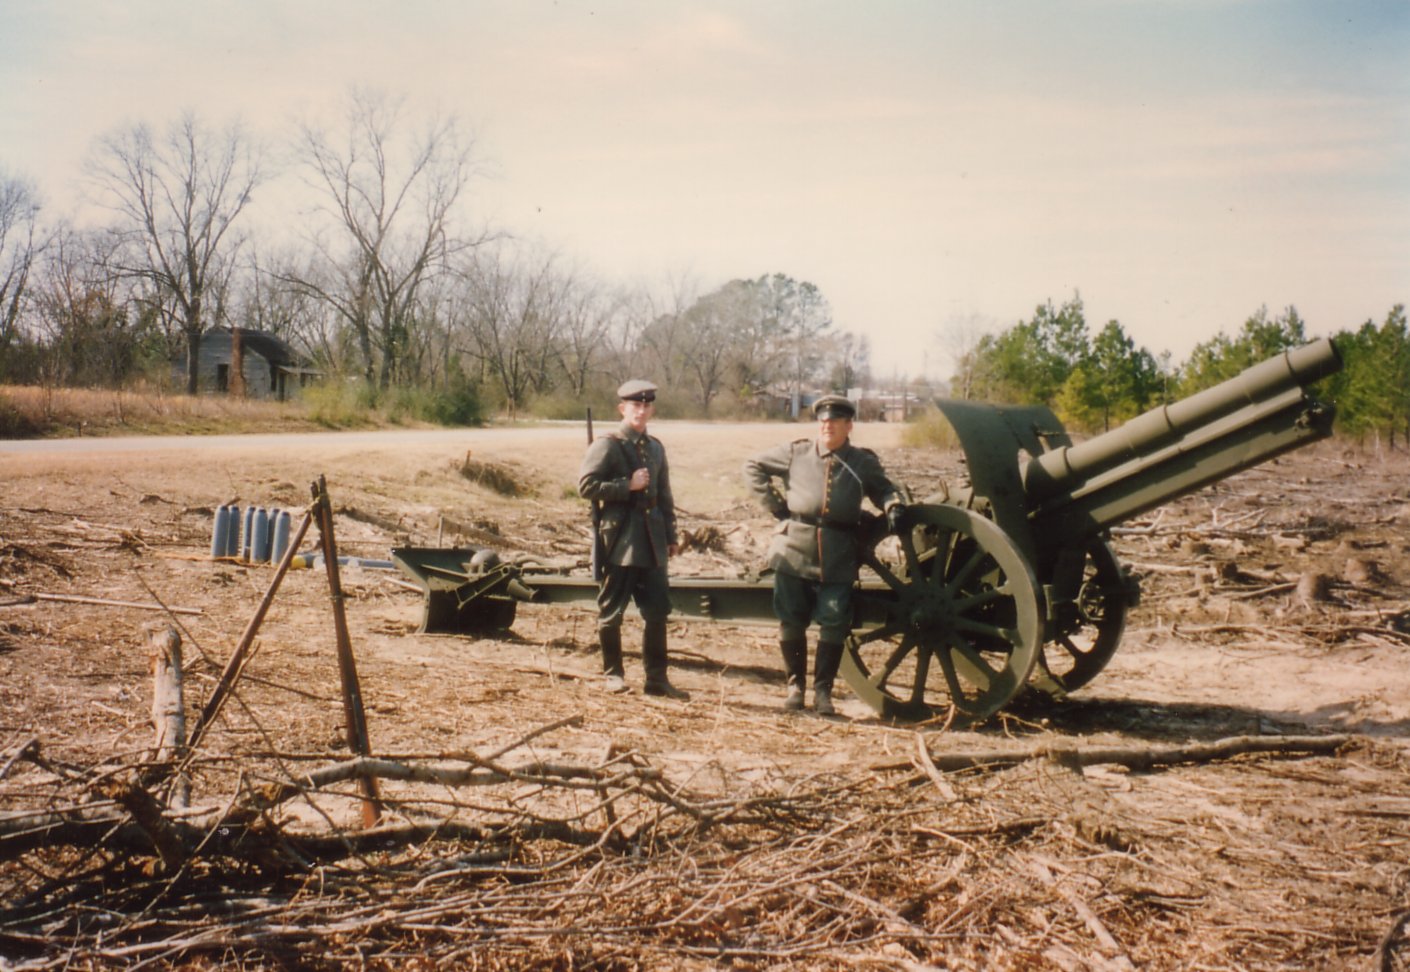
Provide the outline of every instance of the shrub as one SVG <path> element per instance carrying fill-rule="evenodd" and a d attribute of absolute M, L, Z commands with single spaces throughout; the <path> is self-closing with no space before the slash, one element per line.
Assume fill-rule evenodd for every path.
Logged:
<path fill-rule="evenodd" d="M 593 408 L 595 422 L 605 416 L 611 421 L 615 421 L 617 417 L 610 397 L 603 399 L 593 396 L 586 399 L 566 393 L 555 393 L 536 396 L 529 404 L 525 411 L 535 417 L 548 420 L 584 421 L 587 407 Z"/>
<path fill-rule="evenodd" d="M 44 430 L 40 423 L 12 403 L 8 397 L 0 394 L 0 439 L 25 439 L 41 437 Z"/>
<path fill-rule="evenodd" d="M 909 447 L 926 447 L 944 450 L 958 448 L 959 442 L 952 426 L 939 410 L 933 406 L 926 408 L 905 424 L 902 434 L 902 444 Z"/>
<path fill-rule="evenodd" d="M 446 389 L 431 389 L 419 387 L 406 387 L 393 390 L 384 398 L 383 408 L 388 421 L 399 424 L 412 421 L 448 426 L 476 426 L 485 424 L 476 388 L 468 384 Z"/>
<path fill-rule="evenodd" d="M 368 387 L 365 383 L 335 379 L 301 389 L 299 400 L 306 410 L 310 420 L 323 426 L 336 429 L 370 424 L 369 413 L 375 400 L 374 394 L 370 403 Z"/>

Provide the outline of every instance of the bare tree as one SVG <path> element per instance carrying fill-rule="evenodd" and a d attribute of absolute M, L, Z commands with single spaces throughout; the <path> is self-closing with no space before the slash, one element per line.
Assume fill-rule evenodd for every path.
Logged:
<path fill-rule="evenodd" d="M 645 296 L 645 306 L 649 315 L 640 328 L 635 343 L 641 363 L 657 382 L 672 389 L 682 387 L 686 364 L 685 349 L 689 339 L 687 313 L 698 301 L 698 285 L 692 277 L 685 275 L 673 275 L 667 279 L 666 293 L 660 296 Z"/>
<path fill-rule="evenodd" d="M 33 265 L 44 244 L 39 237 L 38 219 L 40 204 L 34 187 L 26 180 L 0 172 L 0 355 L 4 354 L 15 338 Z"/>
<path fill-rule="evenodd" d="M 775 274 L 760 278 L 757 282 L 768 318 L 772 320 L 775 333 L 784 341 L 783 350 L 789 363 L 785 379 L 791 393 L 795 418 L 804 386 L 817 378 L 824 359 L 824 349 L 821 339 L 832 325 L 830 306 L 818 287 L 806 281 L 800 282 L 783 274 Z"/>
<path fill-rule="evenodd" d="M 499 387 L 511 418 L 525 405 L 531 393 L 545 390 L 549 385 L 553 362 L 558 359 L 566 300 L 564 278 L 556 272 L 553 256 L 517 258 L 502 248 L 479 252 L 462 273 L 466 282 L 465 304 L 459 313 L 470 342 L 462 349 L 480 362 L 482 372 Z"/>
<path fill-rule="evenodd" d="M 952 315 L 935 335 L 936 343 L 951 357 L 955 369 L 950 381 L 951 394 L 960 399 L 969 400 L 975 397 L 985 366 L 982 350 L 987 340 L 992 340 L 999 329 L 997 320 L 975 313 L 966 315 Z"/>
<path fill-rule="evenodd" d="M 851 388 L 870 384 L 870 340 L 865 336 L 859 336 L 848 330 L 833 335 L 824 345 L 828 348 L 830 364 L 828 383 L 833 391 L 845 394 Z"/>
<path fill-rule="evenodd" d="M 154 356 L 164 360 L 168 347 L 147 303 L 135 298 L 132 288 L 144 286 L 144 282 L 123 277 L 112 268 L 114 237 L 104 232 L 84 232 L 60 226 L 35 266 L 30 319 L 43 348 L 39 377 L 45 384 L 119 387 Z"/>
<path fill-rule="evenodd" d="M 592 375 L 603 369 L 603 364 L 610 356 L 612 332 L 619 327 L 619 319 L 627 299 L 619 294 L 610 293 L 575 276 L 566 281 L 562 311 L 560 364 L 571 393 L 578 398 L 585 398 Z"/>
<path fill-rule="evenodd" d="M 196 394 L 201 337 L 209 325 L 219 320 L 219 306 L 242 239 L 233 228 L 263 178 L 259 152 L 238 122 L 218 132 L 204 125 L 189 111 L 168 127 L 159 140 L 145 123 L 101 138 L 89 168 L 108 206 L 119 216 L 115 229 L 124 243 L 118 263 L 119 272 L 148 281 L 163 299 L 169 298 L 185 339 L 187 393 Z"/>
<path fill-rule="evenodd" d="M 695 302 L 682 316 L 685 324 L 681 334 L 680 352 L 685 368 L 692 377 L 698 403 L 707 414 L 714 399 L 724 390 L 732 342 L 738 322 L 748 316 L 755 305 L 750 291 L 740 281 L 734 281 Z"/>
<path fill-rule="evenodd" d="M 325 273 L 298 276 L 289 280 L 328 304 L 353 333 L 366 380 L 385 390 L 392 382 L 411 343 L 411 332 L 416 326 L 417 301 L 424 284 L 446 270 L 452 257 L 484 240 L 464 237 L 453 221 L 456 207 L 473 173 L 471 142 L 462 136 L 454 119 L 434 121 L 417 135 L 407 136 L 401 101 L 356 89 L 349 96 L 344 124 L 336 137 L 307 123 L 299 127 L 298 152 L 310 182 L 325 200 L 319 209 L 329 221 L 313 239 Z"/>

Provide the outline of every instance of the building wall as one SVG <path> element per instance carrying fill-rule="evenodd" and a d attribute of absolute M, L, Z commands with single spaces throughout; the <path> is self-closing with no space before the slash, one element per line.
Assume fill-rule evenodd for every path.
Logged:
<path fill-rule="evenodd" d="M 228 334 L 208 334 L 203 337 L 200 349 L 198 369 L 198 387 L 202 394 L 225 394 L 231 392 L 231 340 Z M 278 397 L 278 372 L 270 361 L 247 345 L 243 349 L 243 374 L 246 397 L 261 399 Z M 185 378 L 184 358 L 177 365 L 178 377 Z"/>

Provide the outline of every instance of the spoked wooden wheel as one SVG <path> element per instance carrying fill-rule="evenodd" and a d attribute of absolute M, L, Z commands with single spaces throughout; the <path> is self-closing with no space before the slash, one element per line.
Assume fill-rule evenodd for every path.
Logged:
<path fill-rule="evenodd" d="M 909 720 L 923 720 L 952 712 L 957 723 L 972 723 L 992 715 L 1023 688 L 1038 658 L 1044 626 L 1042 604 L 1033 572 L 1021 553 L 996 524 L 966 509 L 944 505 L 909 506 L 898 531 L 901 562 L 892 566 L 880 560 L 873 545 L 862 557 L 890 589 L 881 625 L 852 632 L 840 672 L 854 692 L 883 716 Z"/>
<path fill-rule="evenodd" d="M 1133 589 L 1109 544 L 1097 537 L 1088 544 L 1080 588 L 1074 601 L 1053 606 L 1051 621 L 1054 632 L 1040 655 L 1032 680 L 1032 687 L 1058 699 L 1088 683 L 1109 663 L 1120 642 Z"/>

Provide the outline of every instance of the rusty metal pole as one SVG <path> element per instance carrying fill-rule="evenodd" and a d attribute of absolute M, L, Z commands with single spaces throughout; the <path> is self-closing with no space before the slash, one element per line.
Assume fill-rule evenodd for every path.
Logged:
<path fill-rule="evenodd" d="M 360 687 L 346 619 L 333 526 L 333 518 L 324 476 L 311 486 L 321 538 L 322 553 L 327 572 L 337 640 L 337 655 L 342 686 L 347 739 L 351 751 L 358 756 L 370 756 L 371 751 Z M 364 827 L 373 827 L 379 820 L 378 791 L 375 779 L 361 775 L 359 783 L 364 795 L 362 806 Z"/>

